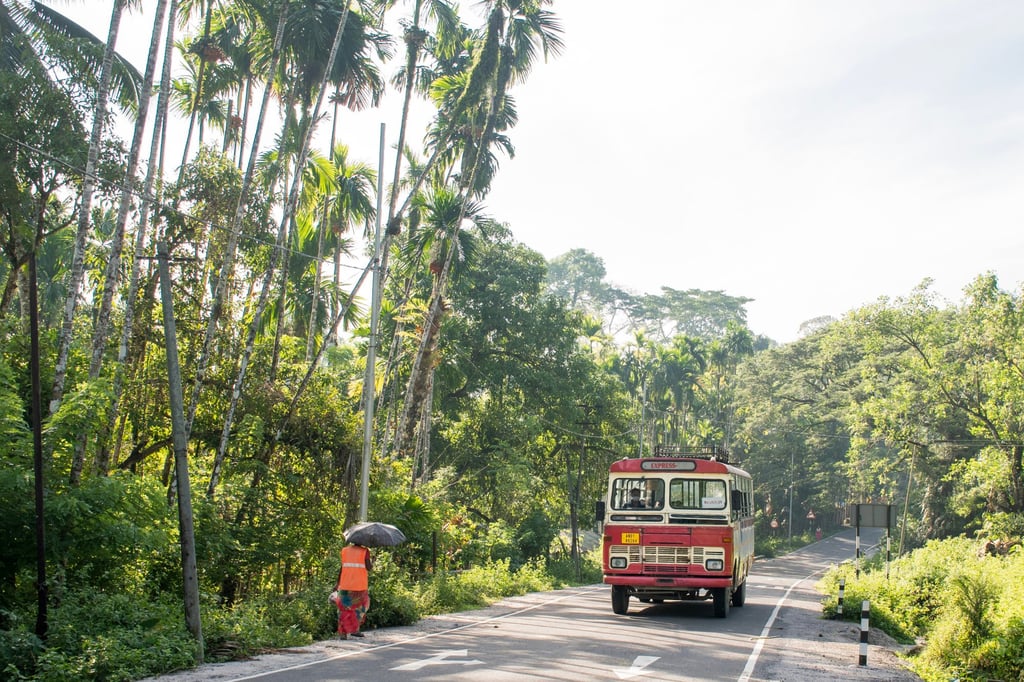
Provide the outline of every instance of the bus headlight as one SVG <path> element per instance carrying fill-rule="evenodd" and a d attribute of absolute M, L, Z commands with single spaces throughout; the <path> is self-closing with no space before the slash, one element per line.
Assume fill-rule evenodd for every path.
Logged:
<path fill-rule="evenodd" d="M 627 559 L 624 557 L 612 557 L 609 562 L 610 567 L 616 569 L 622 569 L 626 568 L 627 564 Z"/>
<path fill-rule="evenodd" d="M 724 567 L 724 562 L 720 559 L 708 559 L 705 563 L 706 570 L 711 571 L 722 571 Z"/>

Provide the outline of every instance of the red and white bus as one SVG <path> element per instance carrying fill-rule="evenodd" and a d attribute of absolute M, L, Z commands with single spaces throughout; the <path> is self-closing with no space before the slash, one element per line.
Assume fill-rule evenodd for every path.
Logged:
<path fill-rule="evenodd" d="M 657 603 L 666 600 L 713 600 L 715 616 L 726 618 L 730 605 L 740 607 L 745 603 L 746 581 L 754 561 L 753 483 L 750 474 L 728 463 L 724 451 L 716 448 L 685 449 L 660 447 L 652 457 L 622 459 L 611 464 L 606 500 L 598 502 L 598 520 L 603 522 L 603 565 L 604 583 L 611 585 L 612 609 L 617 615 L 628 612 L 630 597 Z"/>

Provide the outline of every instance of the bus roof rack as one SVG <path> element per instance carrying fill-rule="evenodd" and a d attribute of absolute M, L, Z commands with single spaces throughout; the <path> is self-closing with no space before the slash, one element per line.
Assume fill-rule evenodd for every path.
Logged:
<path fill-rule="evenodd" d="M 666 445 L 656 445 L 654 451 L 654 456 L 683 456 L 710 460 L 725 463 L 729 463 L 728 452 L 724 447 L 716 445 L 692 446 Z"/>

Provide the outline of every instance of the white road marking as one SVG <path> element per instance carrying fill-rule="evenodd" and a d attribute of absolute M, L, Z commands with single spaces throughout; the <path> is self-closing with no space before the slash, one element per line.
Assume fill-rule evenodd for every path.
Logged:
<path fill-rule="evenodd" d="M 753 649 L 749 657 L 742 673 L 736 682 L 748 682 L 756 665 L 757 660 L 766 640 L 768 639 L 769 632 L 783 605 L 793 590 L 802 583 L 811 578 L 827 570 L 822 568 L 792 583 L 778 601 L 760 634 L 757 638 Z"/>
<path fill-rule="evenodd" d="M 647 675 L 646 667 L 661 657 L 654 656 L 637 656 L 630 669 L 619 669 L 613 670 L 620 679 L 628 679 L 640 675 Z"/>
<path fill-rule="evenodd" d="M 467 649 L 451 650 L 440 652 L 429 658 L 400 666 L 391 668 L 390 670 L 418 670 L 429 665 L 477 665 L 482 664 L 484 662 L 476 659 L 468 660 L 448 660 L 452 656 L 465 657 L 469 655 Z"/>

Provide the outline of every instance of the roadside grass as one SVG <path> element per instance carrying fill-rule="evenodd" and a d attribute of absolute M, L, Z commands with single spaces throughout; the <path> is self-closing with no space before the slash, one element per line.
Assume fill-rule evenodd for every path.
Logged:
<path fill-rule="evenodd" d="M 786 534 L 755 533 L 755 555 L 760 558 L 771 558 L 778 557 L 810 544 L 815 541 L 813 534 L 809 531 L 797 534 L 790 537 Z"/>

